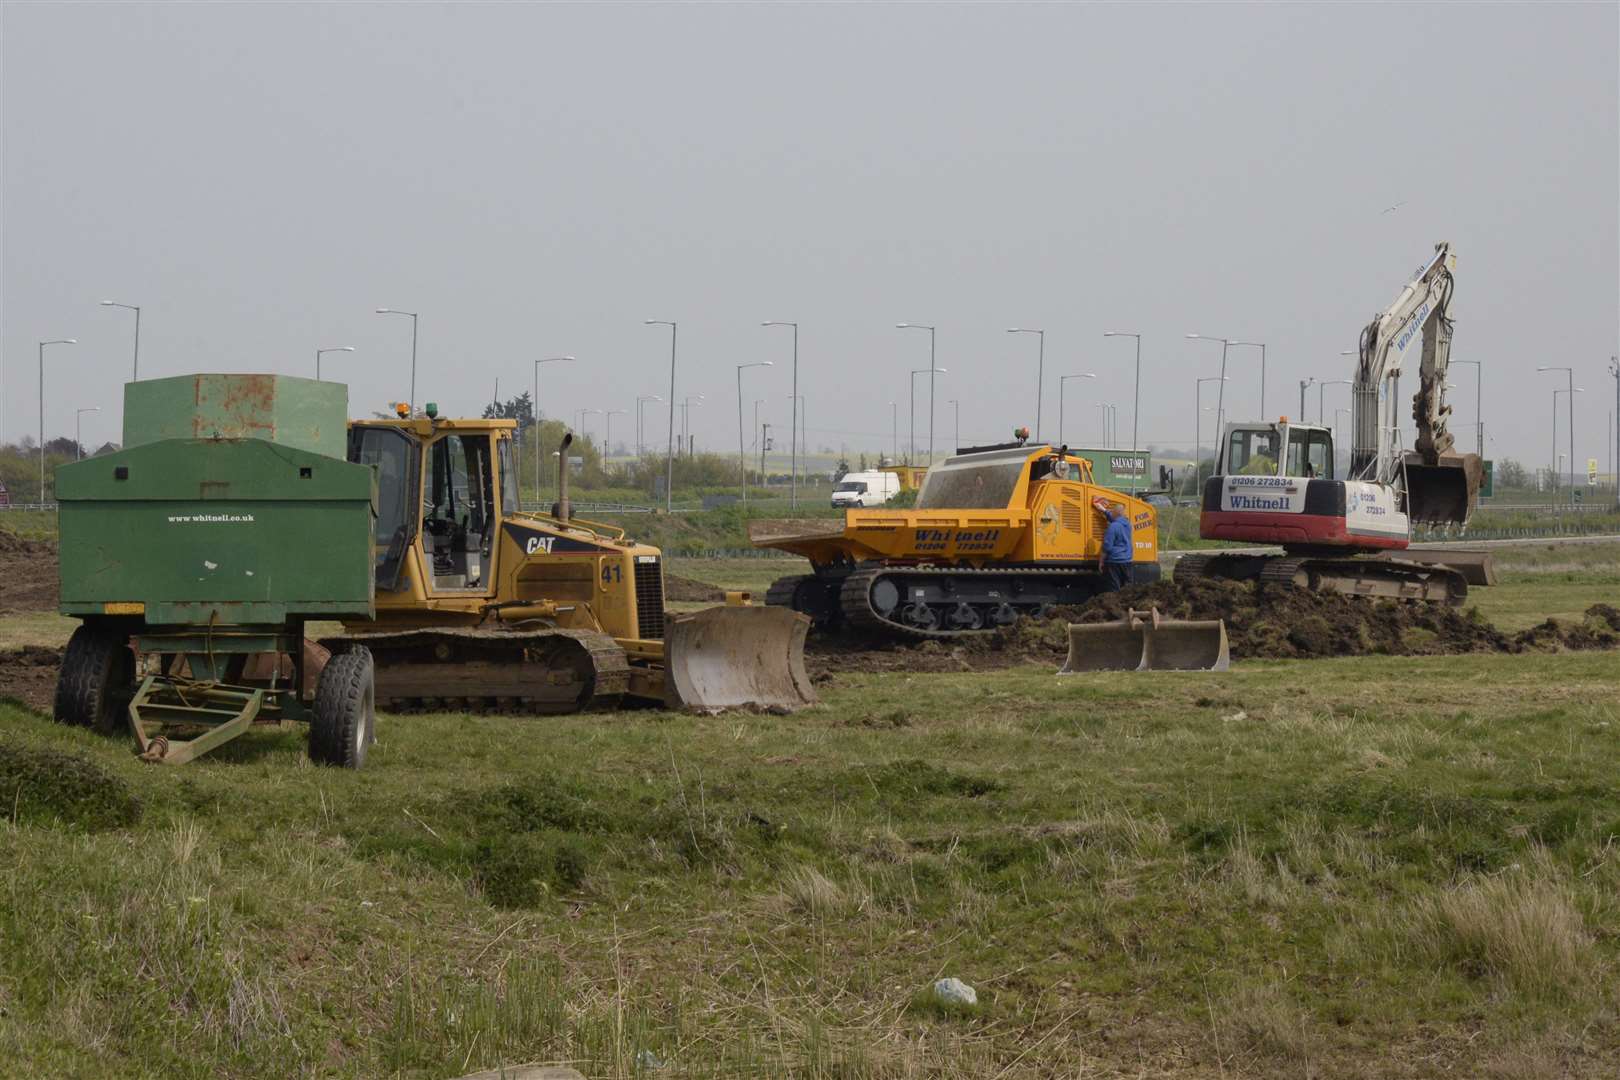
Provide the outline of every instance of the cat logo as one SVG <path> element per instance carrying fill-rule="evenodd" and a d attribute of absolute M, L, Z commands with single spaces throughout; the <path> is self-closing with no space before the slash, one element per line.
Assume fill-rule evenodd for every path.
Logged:
<path fill-rule="evenodd" d="M 525 546 L 525 552 L 528 556 L 540 553 L 550 554 L 555 537 L 547 536 L 532 536 L 527 539 Z"/>

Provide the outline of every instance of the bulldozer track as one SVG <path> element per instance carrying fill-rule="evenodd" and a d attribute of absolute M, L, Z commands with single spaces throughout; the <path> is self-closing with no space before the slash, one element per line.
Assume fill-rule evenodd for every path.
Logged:
<path fill-rule="evenodd" d="M 551 627 L 531 630 L 448 628 L 353 634 L 322 640 L 334 653 L 350 645 L 362 645 L 371 650 L 375 662 L 377 706 L 393 712 L 427 712 L 451 710 L 460 712 L 561 714 L 616 706 L 628 687 L 632 671 L 624 650 L 612 637 L 598 632 Z"/>

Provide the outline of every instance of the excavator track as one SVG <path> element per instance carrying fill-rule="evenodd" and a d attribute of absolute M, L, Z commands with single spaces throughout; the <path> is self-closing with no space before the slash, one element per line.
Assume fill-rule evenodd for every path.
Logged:
<path fill-rule="evenodd" d="M 1236 555 L 1204 554 L 1183 556 L 1173 572 L 1176 581 L 1211 578 L 1293 586 L 1314 591 L 1333 591 L 1382 599 L 1407 599 L 1461 606 L 1468 596 L 1468 580 L 1462 572 L 1448 566 L 1389 558 L 1325 557 L 1305 555 Z"/>
<path fill-rule="evenodd" d="M 1095 570 L 1067 567 L 954 568 L 950 567 L 875 567 L 850 573 L 840 589 L 839 600 L 845 626 L 861 632 L 921 640 L 951 640 L 987 635 L 1025 615 L 1038 616 L 1055 605 L 1080 604 L 1101 590 L 1102 578 Z M 929 627 L 919 613 L 907 614 L 919 603 L 927 605 L 936 623 Z M 950 599 L 940 603 L 939 596 L 956 596 L 954 608 Z M 916 589 L 924 590 L 924 597 L 917 598 Z"/>
<path fill-rule="evenodd" d="M 837 629 L 843 622 L 840 594 L 841 578 L 825 577 L 813 574 L 788 576 L 778 579 L 768 588 L 765 598 L 766 606 L 787 608 L 809 616 L 817 630 Z"/>
<path fill-rule="evenodd" d="M 372 652 L 375 668 L 377 707 L 396 712 L 438 711 L 557 714 L 616 707 L 629 685 L 632 670 L 623 648 L 611 636 L 591 631 L 547 627 L 535 629 L 440 628 L 353 634 L 323 639 L 322 644 L 336 652 L 349 645 L 363 645 Z"/>

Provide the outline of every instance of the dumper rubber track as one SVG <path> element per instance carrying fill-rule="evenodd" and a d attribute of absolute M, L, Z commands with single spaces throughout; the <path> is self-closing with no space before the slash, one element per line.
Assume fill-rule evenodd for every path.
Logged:
<path fill-rule="evenodd" d="M 616 707 L 628 686 L 632 670 L 624 650 L 611 636 L 595 632 L 551 627 L 530 630 L 516 629 L 442 628 L 350 634 L 321 641 L 335 653 L 354 643 L 370 649 L 375 663 L 376 706 L 393 712 L 451 711 L 481 713 L 496 712 L 557 714 Z"/>
<path fill-rule="evenodd" d="M 1093 569 L 1066 567 L 955 568 L 951 567 L 877 567 L 853 572 L 844 579 L 839 596 L 844 625 L 860 632 L 926 640 L 960 639 L 989 634 L 1025 615 L 1039 617 L 1054 606 L 1083 603 L 1102 589 L 1102 576 Z M 915 616 L 903 622 L 885 615 L 882 610 L 903 614 L 917 603 L 906 604 L 906 590 L 920 585 L 927 590 L 926 604 L 937 618 L 936 626 L 920 625 Z M 965 613 L 936 597 L 956 595 L 955 603 L 973 609 L 977 624 Z M 885 585 L 895 590 L 891 596 L 881 595 Z"/>
<path fill-rule="evenodd" d="M 1408 599 L 1462 606 L 1468 595 L 1468 580 L 1463 573 L 1449 566 L 1388 558 L 1326 557 L 1306 555 L 1236 555 L 1202 554 L 1181 557 L 1173 573 L 1176 581 L 1206 578 L 1260 582 L 1270 585 L 1289 585 L 1314 591 L 1333 591 L 1382 599 Z"/>
<path fill-rule="evenodd" d="M 836 630 L 843 624 L 844 619 L 840 601 L 840 588 L 844 579 L 840 577 L 825 577 L 814 574 L 785 576 L 771 583 L 764 600 L 767 606 L 787 608 L 809 616 L 817 629 Z"/>

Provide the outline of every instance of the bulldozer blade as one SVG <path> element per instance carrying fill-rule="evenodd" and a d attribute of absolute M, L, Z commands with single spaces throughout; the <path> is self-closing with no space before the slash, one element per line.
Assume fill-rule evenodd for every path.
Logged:
<path fill-rule="evenodd" d="M 688 711 L 712 713 L 728 709 L 749 709 L 773 712 L 793 712 L 818 700 L 804 666 L 804 644 L 811 620 L 806 616 L 781 607 L 724 606 L 676 616 L 666 627 L 664 650 L 666 706 Z"/>
<path fill-rule="evenodd" d="M 1069 653 L 1060 675 L 1099 671 L 1224 671 L 1230 668 L 1229 642 L 1223 620 L 1164 620 L 1153 609 L 1146 612 L 1129 611 L 1123 619 L 1114 623 L 1068 625 Z"/>
<path fill-rule="evenodd" d="M 1442 454 L 1436 464 L 1425 463 L 1418 454 L 1409 454 L 1405 463 L 1408 514 L 1411 522 L 1429 524 L 1462 524 L 1468 521 L 1476 507 L 1483 474 L 1480 458 L 1473 454 Z"/>

